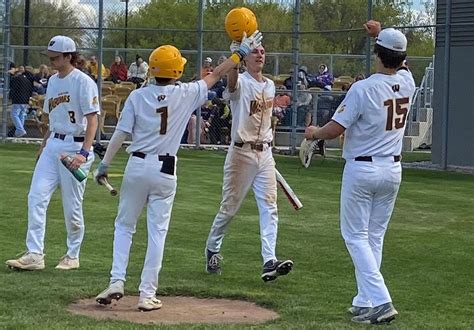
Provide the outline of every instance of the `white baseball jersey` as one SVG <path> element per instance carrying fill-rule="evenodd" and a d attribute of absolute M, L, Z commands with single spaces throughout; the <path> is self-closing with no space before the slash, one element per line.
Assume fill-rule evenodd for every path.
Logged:
<path fill-rule="evenodd" d="M 49 114 L 50 127 L 50 131 L 56 133 L 77 136 L 83 136 L 86 130 L 87 122 L 85 115 L 100 112 L 98 90 L 96 83 L 88 76 L 76 68 L 65 77 L 61 78 L 56 74 L 50 78 L 45 98 L 44 107 L 43 111 Z"/>
<path fill-rule="evenodd" d="M 206 83 L 202 80 L 190 83 L 178 83 L 174 85 L 161 86 L 151 85 L 133 91 L 128 97 L 116 128 L 132 134 L 132 144 L 126 149 L 130 153 L 138 151 L 148 154 L 163 154 L 176 155 L 180 145 L 180 141 L 192 112 L 206 102 L 207 98 L 208 90 Z"/>
<path fill-rule="evenodd" d="M 232 114 L 231 140 L 235 142 L 271 142 L 273 138 L 271 127 L 271 120 L 273 104 L 273 100 L 275 95 L 275 86 L 272 80 L 265 78 L 264 82 L 258 82 L 247 72 L 239 75 L 236 90 L 231 94 L 227 88 L 223 95 L 225 99 L 230 100 L 230 106 Z"/>
<path fill-rule="evenodd" d="M 386 156 L 401 155 L 402 145 L 405 125 L 415 89 L 415 84 L 411 73 L 405 70 L 401 70 L 393 75 L 389 75 L 377 73 L 364 80 L 359 81 L 353 85 L 331 119 L 346 128 L 343 155 L 343 159 L 353 159 L 359 156 Z"/>

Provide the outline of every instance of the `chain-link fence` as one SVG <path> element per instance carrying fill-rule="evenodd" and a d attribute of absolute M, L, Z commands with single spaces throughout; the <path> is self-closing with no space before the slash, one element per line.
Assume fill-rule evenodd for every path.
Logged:
<path fill-rule="evenodd" d="M 371 17 L 382 21 L 387 26 L 403 26 L 414 54 L 423 54 L 428 56 L 409 56 L 410 66 L 418 83 L 422 81 L 426 69 L 432 60 L 432 25 L 413 26 L 415 10 L 399 1 L 370 1 L 365 0 L 343 1 L 247 1 L 109 0 L 72 0 L 68 1 L 54 0 L 2 0 L 0 8 L 3 14 L 2 39 L 3 96 L 1 137 L 41 138 L 47 127 L 42 112 L 42 107 L 49 77 L 54 73 L 45 57 L 40 54 L 52 36 L 59 34 L 71 36 L 76 42 L 81 56 L 76 66 L 97 81 L 102 104 L 100 140 L 110 138 L 125 100 L 131 91 L 153 81 L 149 79 L 141 61 L 146 63 L 152 50 L 162 44 L 174 44 L 188 60 L 182 82 L 200 78 L 202 73 L 215 67 L 221 57 L 229 56 L 228 46 L 229 40 L 224 30 L 224 17 L 231 8 L 244 4 L 255 12 L 265 37 L 266 61 L 264 72 L 277 85 L 277 94 L 274 100 L 273 123 L 276 145 L 294 149 L 299 143 L 304 127 L 310 124 L 324 124 L 329 120 L 353 82 L 366 76 L 374 69 L 370 41 L 363 32 L 362 24 Z M 183 136 L 182 143 L 196 144 L 229 144 L 232 116 L 228 103 L 221 97 L 226 84 L 224 79 L 211 90 L 208 103 L 195 111 Z"/>

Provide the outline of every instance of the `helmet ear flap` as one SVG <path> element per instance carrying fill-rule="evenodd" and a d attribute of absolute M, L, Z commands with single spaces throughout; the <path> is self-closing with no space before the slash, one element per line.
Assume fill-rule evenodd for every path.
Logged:
<path fill-rule="evenodd" d="M 228 12 L 225 19 L 225 28 L 227 33 L 232 40 L 240 42 L 245 31 L 248 37 L 253 34 L 257 30 L 258 26 L 256 17 L 253 12 L 249 9 L 244 7 L 235 8 Z"/>
<path fill-rule="evenodd" d="M 182 75 L 184 71 L 184 66 L 187 61 L 181 54 L 179 50 L 175 47 L 171 45 L 165 45 L 157 48 L 150 54 L 149 61 L 149 69 L 151 74 L 155 77 L 160 78 L 179 79 Z"/>

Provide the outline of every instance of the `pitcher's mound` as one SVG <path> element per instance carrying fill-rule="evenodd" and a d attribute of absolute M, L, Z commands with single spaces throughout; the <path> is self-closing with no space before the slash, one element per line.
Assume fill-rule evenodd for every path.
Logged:
<path fill-rule="evenodd" d="M 260 307 L 253 303 L 239 300 L 219 299 L 203 299 L 192 297 L 185 297 L 181 296 L 177 297 L 159 297 L 163 304 L 162 308 L 158 310 L 147 312 L 142 312 L 137 309 L 138 297 L 134 296 L 125 296 L 117 302 L 115 301 L 111 304 L 106 306 L 97 304 L 94 299 L 84 299 L 72 304 L 67 308 L 70 312 L 102 320 L 105 319 L 120 320 L 144 324 L 167 324 L 190 323 L 238 323 L 255 324 L 277 319 L 279 316 L 276 312 Z"/>

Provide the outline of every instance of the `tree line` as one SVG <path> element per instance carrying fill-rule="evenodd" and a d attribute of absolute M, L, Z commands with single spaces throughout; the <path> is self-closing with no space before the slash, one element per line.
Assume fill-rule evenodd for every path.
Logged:
<path fill-rule="evenodd" d="M 184 51 L 195 51 L 198 47 L 197 28 L 198 16 L 198 0 L 152 0 L 125 14 L 122 4 L 110 7 L 105 0 L 104 15 L 103 47 L 112 48 L 153 49 L 162 44 L 172 44 Z M 300 19 L 300 54 L 366 54 L 366 37 L 361 26 L 367 19 L 367 0 L 302 0 Z M 291 53 L 294 15 L 294 8 L 281 1 L 215 1 L 209 0 L 205 2 L 204 19 L 203 50 L 226 53 L 230 41 L 224 30 L 224 22 L 227 12 L 234 7 L 244 5 L 252 10 L 257 16 L 259 27 L 264 33 L 264 42 L 268 53 Z M 30 12 L 29 45 L 45 46 L 53 34 L 66 34 L 75 39 L 79 47 L 97 49 L 97 30 L 89 28 L 98 26 L 97 17 L 71 8 L 66 1 L 59 5 L 38 0 L 30 0 Z M 382 22 L 384 26 L 408 26 L 420 21 L 419 15 L 412 8 L 397 0 L 373 0 L 372 17 Z M 429 29 L 405 29 L 409 44 L 408 51 L 409 56 L 432 56 L 434 49 L 433 35 Z M 13 1 L 11 7 L 11 45 L 24 45 L 24 1 Z M 345 74 L 355 74 L 365 69 L 363 60 L 351 60 L 338 60 L 335 64 L 336 75 Z M 327 61 L 327 58 L 313 58 L 306 56 L 300 56 L 301 62 L 314 72 L 321 61 Z M 285 74 L 291 66 L 291 55 L 279 57 L 280 72 Z M 45 61 L 36 51 L 31 51 L 29 57 L 30 65 L 36 66 Z M 190 76 L 194 73 L 196 62 L 191 54 L 186 68 Z M 103 62 L 107 67 L 113 60 L 114 52 L 104 53 Z M 425 1 L 425 14 L 432 15 L 430 1 Z M 135 52 L 127 52 L 127 62 L 134 61 Z M 15 51 L 15 60 L 22 62 L 22 51 Z M 126 15 L 128 27 L 126 45 L 124 35 Z M 273 58 L 269 58 L 269 67 L 271 72 Z M 149 53 L 143 53 L 142 57 L 147 58 Z M 422 63 L 420 70 L 427 64 Z"/>

